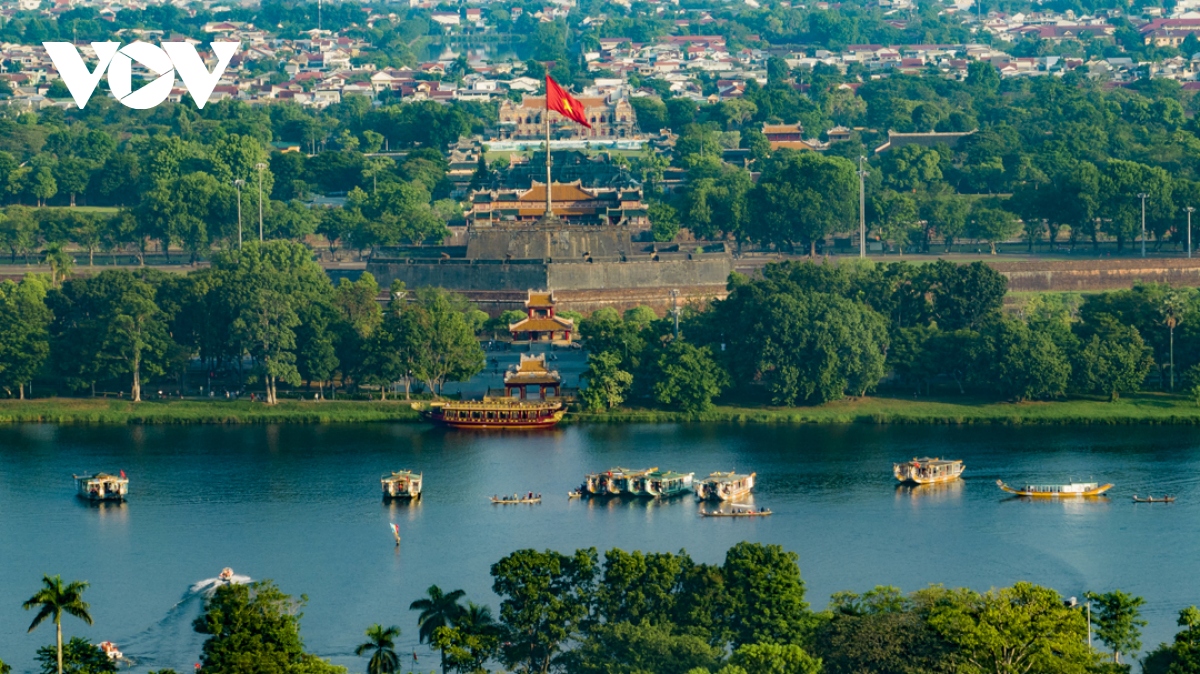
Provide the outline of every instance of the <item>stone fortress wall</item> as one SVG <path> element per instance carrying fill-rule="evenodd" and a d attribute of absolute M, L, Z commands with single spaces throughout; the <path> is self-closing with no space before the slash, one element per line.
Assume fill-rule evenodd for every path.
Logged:
<path fill-rule="evenodd" d="M 607 306 L 623 310 L 643 303 L 663 312 L 674 304 L 670 291 L 678 289 L 680 304 L 701 303 L 724 296 L 733 261 L 728 252 L 660 252 L 651 244 L 634 244 L 630 227 L 623 225 L 597 226 L 569 225 L 555 218 L 544 218 L 534 223 L 525 222 L 473 227 L 468 231 L 466 250 L 447 248 L 409 250 L 405 257 L 374 256 L 366 267 L 383 289 L 398 279 L 411 288 L 440 287 L 464 294 L 492 316 L 510 309 L 522 310 L 529 290 L 553 290 L 560 309 L 588 312 Z"/>
<path fill-rule="evenodd" d="M 1153 283 L 1168 283 L 1179 286 L 1200 287 L 1200 257 L 1194 258 L 1144 258 L 1069 260 L 1037 260 L 1025 262 L 992 262 L 988 264 L 1008 278 L 1010 291 L 1063 291 L 1090 292 L 1131 288 L 1135 282 Z"/>

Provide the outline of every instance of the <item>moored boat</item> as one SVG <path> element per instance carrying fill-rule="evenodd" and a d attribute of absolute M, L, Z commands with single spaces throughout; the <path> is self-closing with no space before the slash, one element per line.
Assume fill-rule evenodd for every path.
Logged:
<path fill-rule="evenodd" d="M 393 472 L 381 478 L 381 486 L 384 499 L 403 499 L 418 500 L 421 496 L 423 484 L 423 474 L 406 470 Z"/>
<path fill-rule="evenodd" d="M 558 401 L 533 402 L 505 399 L 479 401 L 441 401 L 429 403 L 416 403 L 413 407 L 419 411 L 423 418 L 452 428 L 465 429 L 539 429 L 552 427 L 562 420 L 566 412 L 562 403 Z"/>
<path fill-rule="evenodd" d="M 959 479 L 964 469 L 963 462 L 959 460 L 947 460 L 926 457 L 924 458 L 914 458 L 910 461 L 894 464 L 893 469 L 895 478 L 902 483 L 919 484 L 931 484 L 947 482 Z"/>
<path fill-rule="evenodd" d="M 1114 486 L 1110 483 L 1102 484 L 1096 483 L 1072 483 L 1064 485 L 1029 485 L 1019 488 L 1012 488 L 1001 480 L 997 480 L 997 485 L 1004 491 L 1018 496 L 1056 498 L 1089 497 L 1101 496 Z"/>
<path fill-rule="evenodd" d="M 732 501 L 747 495 L 754 489 L 756 473 L 739 474 L 731 470 L 730 472 L 714 472 L 694 486 L 697 495 L 701 500 L 720 501 Z"/>
<path fill-rule="evenodd" d="M 124 471 L 121 471 L 119 476 L 106 473 L 97 473 L 93 475 L 73 476 L 77 484 L 77 497 L 92 502 L 120 502 L 125 501 L 128 494 L 129 481 L 125 476 Z"/>
<path fill-rule="evenodd" d="M 584 495 L 597 496 L 642 495 L 642 480 L 651 473 L 657 471 L 657 467 L 636 470 L 620 467 L 616 467 L 604 472 L 588 474 L 579 490 Z"/>
<path fill-rule="evenodd" d="M 655 498 L 668 498 L 691 492 L 693 488 L 694 473 L 681 473 L 670 471 L 661 471 L 655 470 L 640 478 L 641 489 L 638 495 L 647 496 Z"/>
<path fill-rule="evenodd" d="M 1171 503 L 1175 501 L 1175 496 L 1167 496 L 1156 498 L 1152 496 L 1144 498 L 1140 498 L 1135 493 L 1132 498 L 1134 502 L 1141 503 Z"/>

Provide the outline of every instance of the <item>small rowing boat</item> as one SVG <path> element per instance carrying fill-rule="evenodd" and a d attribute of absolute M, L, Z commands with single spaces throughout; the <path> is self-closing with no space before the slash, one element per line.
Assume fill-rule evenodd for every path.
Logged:
<path fill-rule="evenodd" d="M 1171 503 L 1175 501 L 1175 496 L 1167 496 L 1159 498 L 1156 498 L 1152 496 L 1144 498 L 1139 498 L 1135 493 L 1132 498 L 1134 502 L 1141 503 Z"/>
<path fill-rule="evenodd" d="M 522 497 L 515 495 L 508 497 L 502 497 L 494 496 L 490 498 L 492 504 L 537 504 L 541 502 L 542 498 L 540 494 Z"/>
<path fill-rule="evenodd" d="M 728 512 L 720 510 L 714 511 L 707 511 L 703 509 L 699 510 L 700 517 L 763 517 L 772 515 L 772 510 L 765 508 L 760 508 L 756 510 L 753 506 L 742 506 L 734 504 L 732 507 L 741 509 Z"/>
<path fill-rule="evenodd" d="M 1001 480 L 997 480 L 998 487 L 1004 491 L 1018 496 L 1029 497 L 1063 498 L 1080 497 L 1099 497 L 1114 486 L 1110 482 L 1102 485 L 1096 483 L 1072 483 L 1064 485 L 1030 485 L 1020 488 L 1010 487 Z"/>
<path fill-rule="evenodd" d="M 582 489 L 576 489 L 568 493 L 569 500 L 582 498 L 583 494 Z"/>

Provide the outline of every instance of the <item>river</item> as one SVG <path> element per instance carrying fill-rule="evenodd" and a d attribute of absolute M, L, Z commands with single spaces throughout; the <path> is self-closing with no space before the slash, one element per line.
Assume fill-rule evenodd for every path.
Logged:
<path fill-rule="evenodd" d="M 1200 601 L 1194 574 L 1200 553 L 1200 454 L 1194 429 L 1163 427 L 1040 427 L 637 425 L 572 426 L 544 433 L 482 434 L 446 431 L 419 424 L 131 427 L 23 425 L 0 427 L 0 657 L 19 673 L 35 669 L 35 648 L 54 641 L 51 624 L 26 635 L 32 613 L 20 609 L 44 573 L 88 581 L 94 627 L 65 617 L 65 634 L 116 642 L 143 670 L 170 667 L 186 673 L 197 660 L 201 640 L 189 628 L 201 605 L 199 586 L 226 566 L 254 579 L 273 578 L 286 593 L 309 596 L 302 627 L 308 649 L 359 672 L 366 666 L 350 652 L 372 622 L 401 625 L 404 653 L 416 645 L 415 614 L 406 609 L 431 584 L 466 590 L 470 599 L 495 605 L 488 573 L 491 564 L 516 548 L 687 550 L 698 561 L 719 563 L 728 547 L 743 540 L 777 543 L 798 553 L 811 604 L 820 609 L 834 591 L 890 584 L 909 592 L 931 583 L 987 589 L 1025 579 L 1053 587 L 1066 596 L 1118 588 L 1147 598 L 1145 646 L 1171 640 L 1177 610 Z M 619 465 L 693 471 L 699 476 L 718 470 L 757 471 L 760 481 L 754 500 L 776 514 L 762 519 L 700 519 L 692 497 L 664 503 L 568 501 L 566 494 L 586 473 Z M 927 455 L 965 459 L 967 470 L 961 484 L 926 491 L 897 488 L 890 473 L 892 461 Z M 998 477 L 1015 483 L 1095 480 L 1115 483 L 1111 498 L 1084 502 L 1033 502 L 1009 498 L 995 487 Z M 92 507 L 73 499 L 72 473 L 125 470 L 131 480 L 131 500 L 120 506 Z M 384 504 L 379 497 L 379 475 L 406 467 L 425 473 L 425 498 L 416 506 Z M 541 506 L 491 506 L 488 495 L 533 490 L 546 496 Z M 1175 504 L 1133 504 L 1132 494 L 1177 494 Z M 396 549 L 387 525 L 398 523 L 404 540 Z M 422 666 L 434 667 L 434 655 L 418 647 Z"/>

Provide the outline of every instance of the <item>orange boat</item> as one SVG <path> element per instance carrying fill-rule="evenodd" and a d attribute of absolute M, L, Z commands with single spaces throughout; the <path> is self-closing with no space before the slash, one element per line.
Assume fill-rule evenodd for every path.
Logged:
<path fill-rule="evenodd" d="M 1004 491 L 1018 496 L 1029 497 L 1067 498 L 1074 497 L 1099 497 L 1114 486 L 1112 484 L 1082 483 L 1073 483 L 1065 485 L 1028 485 L 1021 488 L 1012 488 L 1001 480 L 997 480 L 997 485 Z"/>
<path fill-rule="evenodd" d="M 425 419 L 454 428 L 469 429 L 539 429 L 552 427 L 564 418 L 566 411 L 562 403 L 557 401 L 532 402 L 501 400 L 435 402 L 416 407 Z"/>

